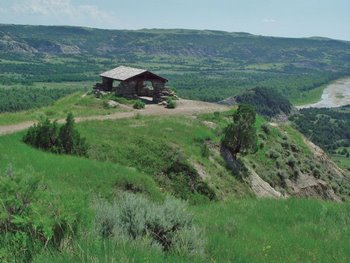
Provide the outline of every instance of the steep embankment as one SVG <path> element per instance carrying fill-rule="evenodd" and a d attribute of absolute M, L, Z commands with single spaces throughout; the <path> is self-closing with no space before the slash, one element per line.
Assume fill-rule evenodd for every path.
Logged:
<path fill-rule="evenodd" d="M 291 196 L 304 197 L 312 197 L 339 201 L 343 198 L 348 198 L 350 191 L 350 179 L 348 174 L 337 166 L 322 150 L 286 124 L 275 127 L 265 124 L 263 129 L 264 133 L 260 133 L 260 148 L 256 154 L 247 156 L 244 160 L 248 168 L 248 181 L 257 195 L 263 197 L 287 197 Z"/>
<path fill-rule="evenodd" d="M 342 170 L 333 163 L 326 154 L 310 142 L 301 134 L 296 130 L 287 124 L 269 124 L 258 118 L 257 126 L 259 139 L 257 151 L 253 154 L 248 155 L 239 159 L 244 164 L 245 168 L 239 173 L 242 180 L 246 182 L 257 196 L 264 197 L 287 197 L 291 196 L 306 197 L 313 197 L 338 201 L 343 198 L 349 198 L 350 190 L 350 185 L 349 174 Z M 205 121 L 209 121 L 216 124 L 216 133 L 220 131 L 221 127 L 224 127 L 228 120 L 223 117 L 215 117 L 207 115 L 203 117 Z M 221 153 L 224 158 L 234 168 L 234 172 L 237 176 L 237 173 L 232 156 L 225 149 L 221 149 Z M 216 147 L 211 147 L 214 152 Z"/>

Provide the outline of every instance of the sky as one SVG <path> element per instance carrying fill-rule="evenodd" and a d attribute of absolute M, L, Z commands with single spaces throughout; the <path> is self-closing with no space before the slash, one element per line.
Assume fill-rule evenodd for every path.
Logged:
<path fill-rule="evenodd" d="M 290 37 L 306 37 L 319 36 L 350 41 L 350 0 L 88 0 L 84 1 L 80 0 L 0 0 L 0 23 L 13 24 L 52 25 L 62 25 L 83 26 L 96 28 L 115 29 L 169 28 L 201 29 L 220 30 L 234 32 L 246 32 L 259 35 Z"/>

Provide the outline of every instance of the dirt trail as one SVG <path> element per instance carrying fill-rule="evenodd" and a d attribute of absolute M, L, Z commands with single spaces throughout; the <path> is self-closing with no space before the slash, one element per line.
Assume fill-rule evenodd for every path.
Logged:
<path fill-rule="evenodd" d="M 76 117 L 76 122 L 79 122 L 93 120 L 110 120 L 128 118 L 134 117 L 137 113 L 144 116 L 171 116 L 184 115 L 188 116 L 203 113 L 208 113 L 218 111 L 225 111 L 229 109 L 228 106 L 198 101 L 186 100 L 180 99 L 182 100 L 177 101 L 177 107 L 174 109 L 168 109 L 163 106 L 153 104 L 147 105 L 145 109 L 139 110 L 130 109 L 130 111 L 124 112 L 118 112 L 108 115 L 102 115 L 82 117 Z M 33 125 L 37 121 L 28 121 L 17 124 L 2 126 L 0 126 L 0 135 L 9 134 L 24 130 L 28 128 Z M 63 119 L 57 121 L 61 123 L 65 121 Z"/>

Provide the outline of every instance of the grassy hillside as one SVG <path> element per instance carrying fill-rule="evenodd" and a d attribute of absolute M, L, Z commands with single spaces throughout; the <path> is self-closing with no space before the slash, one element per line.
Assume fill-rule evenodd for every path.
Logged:
<path fill-rule="evenodd" d="M 72 262 L 91 261 L 104 262 L 118 259 L 140 261 L 148 260 L 154 262 L 200 262 L 204 260 L 246 262 L 299 262 L 307 258 L 313 261 L 330 261 L 345 262 L 350 255 L 347 243 L 349 231 L 350 206 L 346 203 L 334 203 L 314 200 L 292 199 L 284 201 L 254 199 L 246 185 L 226 168 L 221 157 L 214 149 L 210 148 L 209 156 L 203 153 L 203 144 L 214 145 L 221 139 L 217 136 L 220 127 L 224 126 L 230 113 L 221 114 L 217 122 L 217 129 L 207 128 L 209 117 L 214 122 L 218 114 L 201 116 L 197 119 L 181 117 L 162 118 L 148 117 L 114 121 L 93 121 L 81 123 L 77 126 L 91 145 L 88 159 L 70 156 L 63 156 L 42 152 L 25 145 L 21 140 L 23 133 L 0 137 L 0 166 L 2 171 L 11 164 L 13 170 L 28 169 L 39 175 L 50 192 L 65 207 L 65 211 L 75 212 L 69 216 L 79 217 L 79 231 L 71 246 L 64 247 L 59 251 L 44 251 L 35 258 L 34 262 Z M 177 195 L 181 189 L 172 186 L 158 178 L 168 165 L 169 153 L 175 148 L 182 152 L 191 163 L 200 165 L 207 175 L 204 179 L 216 192 L 219 200 L 209 202 L 204 199 L 194 199 L 196 204 L 189 207 L 189 211 L 193 214 L 195 223 L 203 232 L 204 254 L 191 256 L 174 253 L 166 253 L 141 241 L 106 243 L 95 236 L 93 228 L 94 212 L 91 201 L 98 196 L 112 201 L 121 191 L 130 191 L 147 196 L 150 200 L 157 201 L 163 200 L 166 194 L 172 193 Z M 263 119 L 259 118 L 257 126 L 262 127 Z M 254 159 L 257 164 L 261 162 L 259 157 Z"/>
<path fill-rule="evenodd" d="M 350 42 L 325 39 L 303 39 L 264 37 L 243 33 L 232 33 L 216 31 L 176 30 L 142 30 L 134 31 L 89 29 L 91 28 L 0 25 L 0 83 L 6 85 L 14 83 L 29 85 L 34 82 L 98 81 L 98 73 L 121 64 L 147 68 L 165 76 L 170 80 L 170 84 L 178 90 L 180 96 L 188 98 L 210 101 L 216 101 L 235 95 L 244 89 L 262 85 L 279 90 L 295 103 L 300 104 L 318 100 L 322 92 L 322 86 L 334 79 L 349 74 Z"/>
<path fill-rule="evenodd" d="M 290 117 L 290 119 L 294 124 L 296 128 L 312 141 L 329 153 L 339 166 L 346 170 L 350 170 L 350 159 L 349 155 L 350 149 L 350 135 L 349 131 L 350 125 L 350 106 L 344 106 L 339 108 L 303 109 L 297 114 Z"/>
<path fill-rule="evenodd" d="M 102 249 L 101 244 L 95 244 L 86 240 L 79 243 L 79 253 L 73 254 L 68 252 L 51 254 L 47 254 L 39 258 L 34 262 L 79 262 L 86 260 L 101 262 L 116 260 L 134 261 L 139 262 L 143 261 L 162 262 L 201 262 L 210 260 L 217 262 L 313 262 L 347 262 L 350 255 L 348 244 L 350 206 L 344 203 L 339 204 L 310 200 L 293 199 L 284 201 L 244 199 L 217 204 L 202 205 L 190 208 L 197 223 L 204 228 L 207 238 L 206 243 L 207 250 L 204 258 L 192 257 L 184 257 L 172 255 L 164 255 L 156 249 L 151 249 L 138 245 L 127 244 L 123 246 L 107 246 Z"/>

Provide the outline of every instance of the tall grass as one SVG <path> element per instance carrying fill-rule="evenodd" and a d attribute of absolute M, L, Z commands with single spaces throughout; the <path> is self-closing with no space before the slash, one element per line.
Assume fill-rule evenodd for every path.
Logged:
<path fill-rule="evenodd" d="M 79 157 L 60 155 L 43 152 L 35 149 L 20 141 L 24 132 L 0 137 L 0 169 L 4 170 L 9 164 L 18 169 L 25 169 L 29 167 L 43 178 L 44 182 L 50 185 L 53 190 L 65 196 L 70 196 L 72 200 L 93 194 L 101 195 L 108 198 L 113 197 L 118 189 L 128 183 L 140 188 L 142 192 L 154 199 L 162 199 L 162 194 L 152 178 L 134 169 L 111 163 L 105 163 L 101 164 L 100 162 Z"/>
<path fill-rule="evenodd" d="M 208 237 L 207 253 L 214 259 L 219 262 L 348 262 L 350 255 L 349 239 L 350 235 L 350 203 L 338 203 L 300 199 L 278 200 L 266 200 L 243 199 L 218 204 L 202 205 L 193 208 L 198 223 L 205 227 Z"/>

